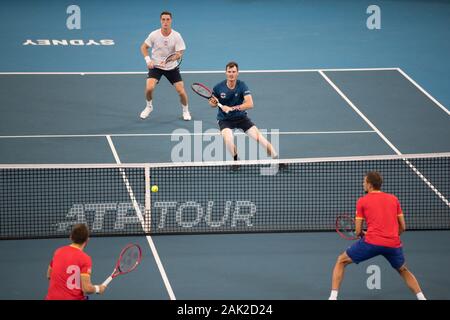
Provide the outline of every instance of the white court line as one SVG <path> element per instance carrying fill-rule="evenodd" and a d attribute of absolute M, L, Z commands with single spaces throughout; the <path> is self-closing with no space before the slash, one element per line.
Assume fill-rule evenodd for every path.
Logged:
<path fill-rule="evenodd" d="M 322 76 L 333 88 L 347 103 L 371 128 L 377 132 L 377 133 L 394 152 L 398 155 L 403 155 L 398 148 L 397 149 L 378 128 L 361 112 L 343 92 L 327 77 L 323 71 L 318 71 Z M 425 182 L 427 185 L 448 207 L 450 207 L 450 203 L 434 185 L 432 185 L 430 181 L 416 168 L 413 165 L 410 161 L 404 158 L 405 163 L 418 175 L 421 180 Z"/>
<path fill-rule="evenodd" d="M 70 138 L 93 137 L 123 137 L 158 136 L 219 136 L 221 135 L 219 131 L 215 132 L 195 133 L 154 133 L 135 133 L 113 134 L 83 134 L 75 135 L 77 134 L 61 135 L 27 135 L 5 136 L 0 136 L 0 139 L 30 138 Z M 260 130 L 263 134 L 272 135 L 303 135 L 326 134 L 351 134 L 372 133 L 376 133 L 372 130 L 338 131 L 315 131 L 293 132 L 273 132 L 261 129 Z M 245 133 L 241 132 L 235 132 L 235 135 L 246 135 Z"/>
<path fill-rule="evenodd" d="M 397 71 L 402 74 L 405 78 L 411 82 L 411 83 L 431 100 L 439 107 L 445 112 L 448 114 L 446 115 L 450 115 L 450 110 L 448 109 L 444 106 L 432 96 L 416 82 L 403 71 L 402 69 L 398 68 L 397 67 Z"/>
<path fill-rule="evenodd" d="M 159 256 L 159 255 L 152 239 L 149 235 L 145 237 L 147 240 L 155 260 L 162 277 L 164 283 L 167 291 L 171 300 L 176 300 L 175 296 L 168 278 Z M 124 169 L 119 169 L 122 175 L 122 177 L 129 193 L 131 199 L 134 207 L 141 222 L 143 230 L 145 231 L 144 218 L 137 202 L 135 198 L 127 177 L 126 176 Z M 109 145 L 111 149 L 117 164 L 121 164 L 121 162 L 117 152 L 110 136 L 106 136 Z"/>
<path fill-rule="evenodd" d="M 331 69 L 296 69 L 262 70 L 240 70 L 239 73 L 291 73 L 308 72 L 329 71 L 387 71 L 389 70 L 394 71 L 399 69 L 392 66 L 392 68 L 347 68 L 339 69 L 335 68 Z M 85 72 L 79 71 L 81 72 L 0 72 L 0 75 L 132 75 L 147 74 L 148 72 L 137 71 L 123 72 Z M 225 70 L 204 70 L 202 71 L 181 71 L 182 74 L 223 74 Z"/>

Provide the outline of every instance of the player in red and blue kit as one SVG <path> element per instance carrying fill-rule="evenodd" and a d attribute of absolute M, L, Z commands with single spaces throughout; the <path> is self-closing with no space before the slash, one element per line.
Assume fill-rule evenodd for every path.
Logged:
<path fill-rule="evenodd" d="M 363 185 L 366 195 L 360 198 L 357 202 L 356 219 L 355 218 L 356 235 L 361 237 L 360 239 L 339 256 L 333 270 L 332 289 L 329 300 L 336 300 L 339 288 L 343 279 L 345 267 L 353 262 L 357 264 L 379 255 L 384 256 L 389 262 L 393 268 L 397 270 L 407 285 L 416 295 L 417 299 L 422 300 L 426 300 L 414 275 L 407 269 L 400 239 L 400 234 L 406 230 L 405 220 L 403 214 L 399 201 L 396 196 L 381 191 L 381 186 L 383 181 L 381 175 L 377 172 L 373 171 L 366 174 Z M 363 232 L 362 227 L 364 219 L 366 221 L 367 231 Z"/>
<path fill-rule="evenodd" d="M 275 159 L 279 157 L 272 145 L 261 133 L 254 123 L 247 117 L 247 110 L 253 108 L 253 100 L 250 91 L 247 86 L 243 81 L 237 79 L 239 74 L 239 68 L 237 62 L 229 62 L 226 66 L 226 79 L 218 84 L 213 89 L 213 97 L 209 99 L 209 104 L 213 107 L 217 107 L 218 101 L 222 104 L 224 108 L 218 108 L 217 118 L 221 133 L 227 148 L 235 160 L 238 160 L 237 149 L 234 143 L 233 129 L 240 129 L 253 139 L 257 141 L 264 147 L 268 155 Z"/>
<path fill-rule="evenodd" d="M 102 285 L 92 285 L 91 280 L 92 259 L 83 251 L 87 244 L 89 235 L 88 227 L 84 224 L 76 224 L 73 228 L 71 235 L 72 244 L 58 248 L 55 252 L 48 268 L 47 275 L 49 283 L 48 293 L 45 300 L 87 300 L 86 294 L 96 293 L 100 294 L 103 293 L 106 287 Z"/>

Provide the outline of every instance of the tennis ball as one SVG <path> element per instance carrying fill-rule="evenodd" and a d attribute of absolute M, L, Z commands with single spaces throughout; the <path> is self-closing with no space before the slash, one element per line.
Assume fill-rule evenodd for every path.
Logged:
<path fill-rule="evenodd" d="M 159 189 L 157 185 L 154 185 L 151 187 L 151 191 L 154 192 L 158 192 L 158 188 Z"/>

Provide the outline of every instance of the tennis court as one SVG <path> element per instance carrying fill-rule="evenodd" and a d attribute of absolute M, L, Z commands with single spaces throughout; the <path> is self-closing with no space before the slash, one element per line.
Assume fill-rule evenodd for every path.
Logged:
<path fill-rule="evenodd" d="M 44 299 L 48 285 L 45 274 L 54 249 L 67 243 L 68 229 L 75 221 L 87 222 L 94 236 L 85 251 L 93 258 L 93 283 L 100 283 L 109 275 L 121 248 L 132 241 L 143 248 L 143 261 L 134 273 L 115 279 L 106 293 L 92 299 L 219 299 L 327 299 L 330 290 L 331 274 L 337 255 L 352 243 L 337 236 L 333 224 L 336 215 L 354 210 L 355 201 L 362 195 L 363 173 L 376 167 L 385 175 L 386 190 L 397 194 L 404 209 L 407 225 L 412 230 L 402 236 L 407 262 L 429 299 L 449 299 L 450 279 L 440 272 L 450 267 L 450 181 L 450 141 L 448 75 L 450 66 L 444 53 L 448 45 L 428 35 L 445 35 L 450 8 L 447 2 L 408 1 L 409 14 L 402 12 L 402 3 L 380 2 L 384 24 L 380 30 L 370 30 L 365 26 L 367 5 L 351 0 L 339 7 L 333 2 L 283 1 L 282 9 L 272 3 L 259 4 L 253 16 L 242 13 L 252 8 L 251 4 L 223 1 L 217 3 L 221 18 L 232 13 L 237 19 L 247 17 L 245 25 L 254 36 L 251 41 L 239 31 L 243 21 L 230 28 L 237 38 L 220 42 L 225 49 L 217 53 L 216 46 L 203 41 L 213 35 L 199 32 L 215 24 L 218 39 L 224 35 L 225 22 L 216 22 L 197 13 L 201 3 L 154 2 L 151 15 L 140 12 L 144 2 L 127 7 L 118 4 L 110 5 L 110 16 L 105 18 L 101 12 L 105 2 L 79 2 L 84 23 L 79 31 L 65 28 L 66 6 L 43 2 L 40 6 L 25 2 L 9 2 L 10 15 L 3 14 L 2 25 L 12 26 L 10 35 L 1 41 L 5 56 L 0 72 L 0 97 L 1 239 L 0 269 L 15 271 L 13 275 L 2 271 L 0 299 Z M 216 113 L 204 100 L 188 91 L 192 121 L 183 121 L 176 92 L 165 78 L 159 83 L 154 95 L 155 109 L 146 121 L 138 117 L 144 106 L 145 65 L 138 49 L 147 33 L 159 27 L 159 13 L 165 9 L 174 12 L 174 29 L 180 31 L 188 46 L 181 69 L 186 88 L 195 81 L 213 85 L 224 79 L 224 64 L 235 59 L 242 69 L 239 78 L 249 85 L 256 107 L 248 114 L 278 150 L 288 167 L 272 175 L 260 175 L 268 166 L 257 162 L 262 154 L 243 134 L 236 135 L 243 165 L 238 171 L 230 170 L 230 165 L 201 163 L 226 157 L 216 122 Z M 348 267 L 340 295 L 341 299 L 415 299 L 395 272 L 383 258 Z M 48 39 L 114 39 L 114 46 L 54 46 L 24 45 L 28 38 L 35 43 Z M 412 33 L 419 45 L 428 46 L 421 63 L 409 55 Z M 380 288 L 369 288 L 368 281 L 373 265 L 380 269 Z M 31 25 L 19 26 L 11 18 L 23 11 Z M 295 41 L 286 34 L 276 37 L 285 20 Z M 274 47 L 284 47 L 283 59 L 275 59 Z M 407 15 L 413 15 L 421 25 L 410 28 Z M 149 191 L 150 183 L 160 187 L 156 194 Z M 233 42 L 243 43 L 238 50 L 231 50 Z M 150 213 L 143 224 L 138 216 Z M 429 19 L 423 12 L 433 13 L 433 24 Z M 272 40 L 269 51 L 262 43 Z M 213 155 L 210 146 L 218 146 Z"/>

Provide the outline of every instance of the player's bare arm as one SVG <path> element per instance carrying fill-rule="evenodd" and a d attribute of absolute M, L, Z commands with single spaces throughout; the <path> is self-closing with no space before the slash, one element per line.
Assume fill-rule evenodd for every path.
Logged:
<path fill-rule="evenodd" d="M 357 237 L 362 237 L 364 235 L 363 228 L 363 221 L 365 220 L 358 218 L 356 218 L 355 221 L 355 233 Z"/>
<path fill-rule="evenodd" d="M 150 58 L 148 54 L 148 50 L 150 47 L 144 41 L 143 44 L 141 46 L 141 52 L 144 57 L 146 61 L 147 65 L 148 68 L 151 69 L 155 66 L 154 65 Z M 147 57 L 149 58 L 146 58 Z"/>
<path fill-rule="evenodd" d="M 230 109 L 234 110 L 245 111 L 245 110 L 252 109 L 254 106 L 252 96 L 249 94 L 244 96 L 244 101 L 241 105 L 235 106 Z"/>
<path fill-rule="evenodd" d="M 406 232 L 406 224 L 403 214 L 399 215 L 398 214 L 397 220 L 398 218 L 399 228 L 399 235 L 403 233 L 405 230 Z"/>
<path fill-rule="evenodd" d="M 96 288 L 91 282 L 91 276 L 88 274 L 81 274 L 81 280 L 82 290 L 84 294 L 90 294 L 97 293 Z M 102 285 L 99 285 L 98 287 L 99 289 L 98 293 L 101 294 L 103 293 L 106 287 Z"/>

